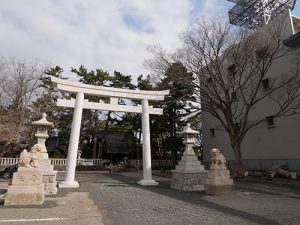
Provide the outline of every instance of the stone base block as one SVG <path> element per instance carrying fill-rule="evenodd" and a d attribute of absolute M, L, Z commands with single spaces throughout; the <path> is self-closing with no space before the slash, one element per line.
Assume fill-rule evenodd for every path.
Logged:
<path fill-rule="evenodd" d="M 159 184 L 159 183 L 153 180 L 143 180 L 136 182 L 140 185 L 145 186 L 155 186 Z"/>
<path fill-rule="evenodd" d="M 206 180 L 205 189 L 207 194 L 215 195 L 219 195 L 224 194 L 233 190 L 233 181 L 234 180 L 230 179 L 230 174 L 229 170 L 226 169 L 226 167 L 218 167 L 216 168 L 214 167 L 209 170 L 208 171 L 208 176 Z"/>
<path fill-rule="evenodd" d="M 57 184 L 56 177 L 57 171 L 53 171 L 47 172 L 44 171 L 43 173 L 43 177 L 42 178 L 45 185 L 45 195 L 56 195 L 57 193 Z"/>
<path fill-rule="evenodd" d="M 8 190 L 5 199 L 4 205 L 41 205 L 44 201 L 45 197 L 44 190 L 44 186 L 45 185 L 41 184 L 40 185 L 26 186 L 8 186 Z"/>
<path fill-rule="evenodd" d="M 232 191 L 233 189 L 233 185 L 218 185 L 220 186 L 210 185 L 206 184 L 205 186 L 205 190 L 207 194 L 214 195 L 220 195 L 225 194 Z"/>
<path fill-rule="evenodd" d="M 208 178 L 214 178 L 212 179 L 218 178 L 216 179 L 223 178 L 230 178 L 230 171 L 226 169 L 211 169 L 209 170 L 208 171 Z"/>
<path fill-rule="evenodd" d="M 188 172 L 197 171 L 203 171 L 205 170 L 203 165 L 201 165 L 201 163 L 194 154 L 195 153 L 189 154 L 184 153 L 184 154 L 176 167 L 176 171 Z"/>
<path fill-rule="evenodd" d="M 57 186 L 57 182 L 53 183 L 49 183 L 45 184 L 45 188 L 44 192 L 45 190 L 45 195 L 56 195 L 57 193 L 57 189 L 58 191 Z"/>
<path fill-rule="evenodd" d="M 45 190 L 45 195 L 56 195 L 57 193 L 57 182 L 56 178 L 57 172 L 56 170 L 53 170 L 53 165 L 49 165 L 52 167 L 46 167 L 49 170 L 45 170 L 44 171 L 45 167 L 32 168 L 19 167 L 18 171 L 22 173 L 23 174 L 27 172 L 34 171 L 38 172 L 42 174 L 42 181 L 45 185 L 44 184 Z M 49 162 L 51 161 L 49 160 L 48 160 Z"/>
<path fill-rule="evenodd" d="M 233 180 L 229 178 L 228 179 L 222 178 L 217 179 L 207 178 L 206 183 L 207 184 L 216 186 L 229 185 L 233 185 Z"/>
<path fill-rule="evenodd" d="M 172 173 L 172 177 L 171 188 L 178 190 L 185 191 L 203 191 L 204 189 L 205 180 L 207 175 L 206 171 L 196 172 L 184 172 L 173 170 Z"/>
<path fill-rule="evenodd" d="M 45 164 L 47 165 L 42 164 L 39 162 L 38 161 L 38 166 L 36 168 L 32 168 L 20 167 L 19 166 L 18 171 L 22 172 L 25 171 L 31 171 L 33 169 L 36 171 L 38 171 L 42 173 L 46 171 L 53 172 L 54 170 L 53 171 L 54 166 L 50 164 Z"/>
<path fill-rule="evenodd" d="M 47 165 L 39 164 L 39 167 L 38 165 L 37 170 L 42 172 L 45 171 L 53 171 L 54 169 L 54 165 L 49 164 L 51 165 Z"/>
<path fill-rule="evenodd" d="M 32 168 L 31 169 L 31 170 L 26 171 L 16 172 L 13 174 L 12 185 L 15 186 L 29 186 L 40 185 L 42 182 L 42 174 L 36 171 Z"/>
<path fill-rule="evenodd" d="M 15 173 L 13 175 L 12 185 L 8 186 L 8 189 L 5 200 L 4 205 L 39 205 L 43 203 L 45 194 L 44 191 L 44 185 L 42 182 L 42 173 L 38 172 L 33 168 L 29 168 L 25 171 L 19 171 L 19 170 Z"/>

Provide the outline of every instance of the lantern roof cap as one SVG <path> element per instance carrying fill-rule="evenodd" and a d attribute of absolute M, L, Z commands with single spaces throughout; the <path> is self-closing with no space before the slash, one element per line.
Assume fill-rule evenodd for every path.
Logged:
<path fill-rule="evenodd" d="M 45 126 L 54 127 L 54 126 L 53 122 L 51 122 L 47 121 L 46 117 L 47 117 L 46 113 L 43 113 L 42 115 L 42 119 L 41 119 L 37 121 L 32 122 L 33 125 L 41 126 Z"/>
<path fill-rule="evenodd" d="M 199 134 L 199 131 L 194 130 L 190 128 L 190 124 L 189 122 L 182 132 L 179 132 L 179 134 Z"/>

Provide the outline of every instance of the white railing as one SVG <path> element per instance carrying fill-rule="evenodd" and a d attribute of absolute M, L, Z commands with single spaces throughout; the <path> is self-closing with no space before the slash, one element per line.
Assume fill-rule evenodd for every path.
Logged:
<path fill-rule="evenodd" d="M 89 166 L 94 165 L 98 166 L 96 165 L 101 165 L 103 164 L 103 160 L 101 159 L 77 159 L 77 165 L 81 164 L 84 165 Z M 49 159 L 51 160 L 51 164 L 54 165 L 66 165 L 67 163 L 67 159 L 63 158 L 51 158 L 53 159 Z"/>
<path fill-rule="evenodd" d="M 77 166 L 78 164 L 95 165 L 102 165 L 102 160 L 100 159 L 77 159 Z M 0 158 L 0 166 L 5 166 L 14 165 L 18 163 L 18 158 Z M 63 158 L 50 158 L 51 164 L 54 165 L 66 165 L 67 159 Z"/>
<path fill-rule="evenodd" d="M 18 163 L 18 158 L 0 158 L 0 165 L 5 165 L 5 166 L 9 165 L 13 165 Z"/>
<path fill-rule="evenodd" d="M 52 158 L 54 159 L 49 159 L 51 160 L 51 164 L 54 165 L 66 165 L 67 159 L 63 158 Z"/>
<path fill-rule="evenodd" d="M 102 159 L 77 159 L 77 166 L 78 164 L 87 165 L 103 165 L 103 162 L 107 162 L 107 160 L 103 161 Z M 0 166 L 6 166 L 13 165 L 18 163 L 18 158 L 0 158 Z M 162 167 L 167 166 L 171 166 L 173 165 L 171 160 L 152 160 L 152 166 L 160 166 Z M 66 165 L 67 159 L 63 158 L 51 158 L 51 164 L 54 165 L 62 165 L 62 166 Z M 129 160 L 130 165 L 135 166 L 139 165 L 140 166 L 144 165 L 142 160 Z"/>

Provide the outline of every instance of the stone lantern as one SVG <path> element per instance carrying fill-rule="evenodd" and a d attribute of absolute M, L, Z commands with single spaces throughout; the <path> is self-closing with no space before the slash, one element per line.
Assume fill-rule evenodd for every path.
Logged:
<path fill-rule="evenodd" d="M 53 128 L 54 124 L 51 122 L 47 121 L 45 112 L 42 115 L 42 119 L 32 122 L 33 125 L 37 126 L 37 131 L 35 135 L 37 139 L 37 143 L 41 148 L 41 149 L 38 153 L 38 161 L 39 167 L 38 165 L 37 170 L 41 172 L 43 177 L 43 181 L 45 189 L 45 194 L 48 195 L 55 195 L 57 192 L 57 183 L 56 179 L 57 171 L 55 170 L 53 165 L 51 165 L 51 162 L 48 156 L 47 150 L 45 145 L 45 141 L 49 138 L 48 132 L 48 128 Z"/>
<path fill-rule="evenodd" d="M 45 144 L 46 139 L 50 138 L 49 137 L 48 132 L 48 128 L 53 128 L 54 126 L 55 125 L 51 122 L 47 121 L 45 113 L 42 114 L 42 119 L 41 119 L 37 121 L 32 122 L 33 125 L 37 126 L 37 131 L 35 135 L 36 139 L 37 137 L 38 145 L 39 143 L 42 147 L 41 153 L 47 153 L 46 147 Z"/>
<path fill-rule="evenodd" d="M 204 169 L 204 167 L 198 159 L 194 152 L 192 147 L 195 142 L 195 136 L 200 133 L 190 128 L 190 124 L 187 124 L 183 131 L 178 134 L 183 134 L 184 138 L 185 150 L 181 159 L 175 169 L 176 170 L 172 170 L 172 177 L 171 188 L 184 191 L 200 191 L 204 190 L 205 179 L 206 177 L 206 172 Z"/>
<path fill-rule="evenodd" d="M 194 130 L 190 128 L 190 125 L 189 122 L 182 132 L 179 132 L 180 135 L 181 133 L 184 137 L 184 141 L 183 142 L 185 145 L 185 150 L 183 155 L 195 155 L 192 147 L 195 142 L 195 136 L 200 133 L 199 132 Z"/>

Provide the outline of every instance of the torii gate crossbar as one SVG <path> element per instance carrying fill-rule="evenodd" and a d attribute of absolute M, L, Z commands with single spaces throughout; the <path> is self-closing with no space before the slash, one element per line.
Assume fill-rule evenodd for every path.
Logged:
<path fill-rule="evenodd" d="M 169 95 L 169 90 L 159 91 L 152 91 L 132 90 L 97 86 L 84 84 L 80 83 L 61 79 L 51 76 L 51 81 L 57 85 L 58 90 L 64 91 L 76 94 L 76 99 L 58 99 L 57 106 L 64 107 L 74 108 L 71 132 L 68 150 L 66 173 L 64 181 L 59 184 L 59 188 L 78 188 L 79 184 L 75 179 L 75 174 L 78 148 L 82 114 L 83 109 L 93 109 L 107 111 L 132 112 L 142 114 L 142 127 L 143 149 L 143 179 L 137 182 L 141 185 L 158 185 L 158 183 L 152 179 L 151 160 L 150 131 L 149 118 L 149 114 L 154 114 L 159 115 L 163 114 L 163 110 L 160 108 L 154 108 L 150 106 L 148 101 L 159 101 L 164 99 L 165 95 Z M 110 103 L 104 103 L 90 102 L 84 99 L 85 95 L 93 96 L 110 97 Z M 128 99 L 141 100 L 141 105 L 136 106 L 124 105 L 118 105 L 118 98 Z"/>

